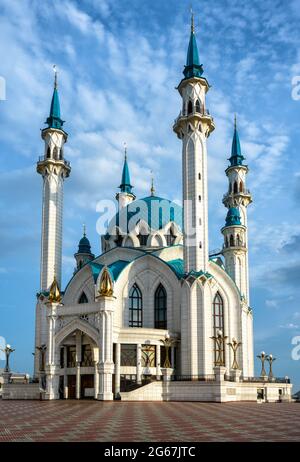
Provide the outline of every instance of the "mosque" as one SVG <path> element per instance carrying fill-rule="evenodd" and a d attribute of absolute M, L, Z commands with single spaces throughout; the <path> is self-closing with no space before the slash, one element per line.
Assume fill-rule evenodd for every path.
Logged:
<path fill-rule="evenodd" d="M 101 238 L 102 254 L 95 257 L 85 231 L 74 256 L 76 267 L 74 274 L 63 291 L 61 284 L 63 225 L 63 186 L 71 171 L 70 163 L 64 158 L 64 146 L 68 138 L 63 126 L 56 78 L 47 126 L 41 132 L 45 154 L 37 161 L 37 170 L 43 181 L 41 265 L 40 289 L 37 295 L 35 336 L 35 373 L 45 400 L 93 398 L 99 400 L 169 400 L 222 401 L 256 400 L 260 397 L 271 401 L 290 396 L 290 386 L 266 373 L 254 378 L 253 316 L 249 295 L 248 238 L 247 210 L 253 199 L 247 187 L 248 166 L 242 153 L 236 121 L 234 131 L 231 154 L 227 168 L 228 188 L 223 198 L 226 214 L 221 232 L 223 244 L 217 255 L 209 255 L 207 139 L 215 129 L 214 120 L 207 107 L 206 96 L 210 87 L 200 63 L 192 18 L 186 65 L 177 89 L 182 101 L 180 111 L 172 129 L 182 143 L 182 207 L 166 198 L 158 197 L 153 187 L 148 197 L 136 198 L 130 178 L 130 171 L 126 152 L 119 190 L 116 195 L 118 210 Z"/>

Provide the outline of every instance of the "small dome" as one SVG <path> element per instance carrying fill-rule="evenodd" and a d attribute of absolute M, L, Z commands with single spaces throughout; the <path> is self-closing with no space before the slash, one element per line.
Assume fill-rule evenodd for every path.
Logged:
<path fill-rule="evenodd" d="M 89 241 L 87 237 L 84 235 L 79 242 L 78 251 L 79 254 L 85 253 L 90 254 L 91 252 L 91 246 Z"/>
<path fill-rule="evenodd" d="M 230 208 L 227 214 L 226 221 L 226 226 L 241 226 L 241 219 L 240 214 L 238 209 L 234 207 Z"/>

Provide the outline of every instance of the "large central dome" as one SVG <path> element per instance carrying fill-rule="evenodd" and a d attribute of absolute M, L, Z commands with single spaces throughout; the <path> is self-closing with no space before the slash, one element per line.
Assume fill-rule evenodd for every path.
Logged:
<path fill-rule="evenodd" d="M 133 201 L 124 207 L 113 217 L 108 226 L 106 235 L 104 237 L 105 243 L 110 243 L 110 246 L 105 245 L 107 250 L 113 246 L 137 246 L 137 239 L 139 239 L 139 245 L 150 246 L 168 246 L 181 242 L 181 238 L 183 226 L 183 214 L 182 207 L 171 200 L 153 195 Z M 151 236 L 158 236 L 161 238 L 157 241 L 151 240 Z M 128 236 L 130 240 L 126 239 Z"/>

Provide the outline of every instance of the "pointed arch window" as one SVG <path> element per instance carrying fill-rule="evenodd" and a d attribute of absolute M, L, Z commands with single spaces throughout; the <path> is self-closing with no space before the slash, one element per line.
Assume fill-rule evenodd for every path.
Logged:
<path fill-rule="evenodd" d="M 242 180 L 240 183 L 239 190 L 241 193 L 244 191 L 244 188 Z"/>
<path fill-rule="evenodd" d="M 50 158 L 51 157 L 51 153 L 50 148 L 48 145 L 47 152 L 47 158 Z"/>
<path fill-rule="evenodd" d="M 193 113 L 193 106 L 192 101 L 189 101 L 188 106 L 188 115 Z"/>
<path fill-rule="evenodd" d="M 78 303 L 81 304 L 88 303 L 88 299 L 85 293 L 86 292 L 82 292 L 82 293 L 79 299 Z"/>
<path fill-rule="evenodd" d="M 234 194 L 236 194 L 238 193 L 238 186 L 237 182 L 234 182 L 234 192 L 233 190 Z"/>
<path fill-rule="evenodd" d="M 233 247 L 234 247 L 234 239 L 233 235 L 230 235 L 230 246 Z"/>
<path fill-rule="evenodd" d="M 147 234 L 143 234 L 141 233 L 137 236 L 139 240 L 141 246 L 147 246 L 147 243 L 149 235 Z"/>
<path fill-rule="evenodd" d="M 198 113 L 202 112 L 201 111 L 201 108 L 199 100 L 196 101 L 196 106 L 195 106 L 197 114 Z"/>
<path fill-rule="evenodd" d="M 167 329 L 167 296 L 166 291 L 162 284 L 160 284 L 157 289 L 155 293 L 155 328 L 158 329 Z"/>
<path fill-rule="evenodd" d="M 143 327 L 143 311 L 143 307 L 142 294 L 137 284 L 134 284 L 130 291 L 129 298 L 129 327 Z"/>
<path fill-rule="evenodd" d="M 222 336 L 224 336 L 224 306 L 223 299 L 218 291 L 213 301 L 213 333 L 214 337 L 218 337 L 218 332 L 222 330 Z M 218 341 L 214 340 L 214 360 L 216 366 L 225 365 L 225 345 L 224 341 Z"/>
<path fill-rule="evenodd" d="M 167 241 L 167 246 L 173 246 L 175 242 L 176 238 L 176 236 L 173 231 L 172 228 L 170 228 L 169 233 L 165 235 L 166 243 Z"/>

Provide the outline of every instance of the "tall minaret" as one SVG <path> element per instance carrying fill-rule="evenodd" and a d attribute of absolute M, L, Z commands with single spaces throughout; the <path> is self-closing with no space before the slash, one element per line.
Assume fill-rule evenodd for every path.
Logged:
<path fill-rule="evenodd" d="M 135 200 L 136 196 L 133 194 L 132 190 L 133 186 L 132 185 L 131 186 L 129 169 L 127 161 L 127 148 L 125 143 L 124 162 L 121 183 L 119 187 L 121 191 L 117 193 L 116 198 L 119 204 L 119 210 L 120 210 L 125 207 L 130 203 Z"/>
<path fill-rule="evenodd" d="M 71 171 L 70 164 L 64 158 L 63 148 L 68 136 L 62 127 L 64 122 L 60 116 L 60 107 L 57 86 L 57 73 L 55 69 L 54 89 L 51 103 L 50 114 L 46 121 L 47 127 L 40 132 L 45 144 L 43 156 L 39 158 L 37 165 L 37 172 L 42 175 L 43 179 L 42 231 L 41 254 L 41 272 L 40 287 L 41 291 L 48 290 L 52 283 L 55 275 L 60 288 L 61 286 L 62 244 L 63 201 L 63 187 L 64 179 L 68 177 Z"/>
<path fill-rule="evenodd" d="M 203 67 L 200 63 L 194 29 L 194 18 L 192 13 L 190 39 L 187 56 L 187 62 L 183 72 L 184 77 L 177 88 L 183 100 L 182 109 L 175 123 L 173 128 L 178 137 L 182 140 L 183 182 L 184 237 L 184 253 L 185 269 L 187 273 L 191 271 L 207 270 L 209 258 L 208 243 L 208 199 L 207 176 L 207 152 L 206 141 L 210 134 L 215 128 L 213 120 L 206 108 L 205 97 L 210 87 L 206 78 L 202 77 Z"/>
<path fill-rule="evenodd" d="M 235 256 L 234 259 L 230 247 L 226 248 L 226 241 L 224 249 L 225 266 L 229 268 L 230 266 L 230 273 L 235 274 L 240 274 L 240 270 L 232 268 L 235 264 L 242 265 L 241 269 L 242 273 L 239 277 L 239 280 L 235 280 L 241 292 L 242 296 L 244 296 L 249 306 L 250 303 L 249 296 L 248 252 L 248 241 L 247 218 L 247 207 L 251 204 L 252 200 L 251 194 L 246 187 L 246 177 L 249 170 L 247 166 L 242 163 L 245 159 L 242 154 L 237 127 L 237 122 L 235 116 L 234 131 L 230 161 L 230 166 L 225 170 L 229 181 L 229 189 L 223 199 L 223 203 L 228 209 L 237 208 L 239 212 L 242 225 L 244 229 L 244 233 L 243 246 L 237 254 L 237 250 L 232 249 Z M 244 256 L 242 258 L 238 258 L 238 253 Z M 240 281 L 244 280 L 244 283 L 241 285 Z"/>

